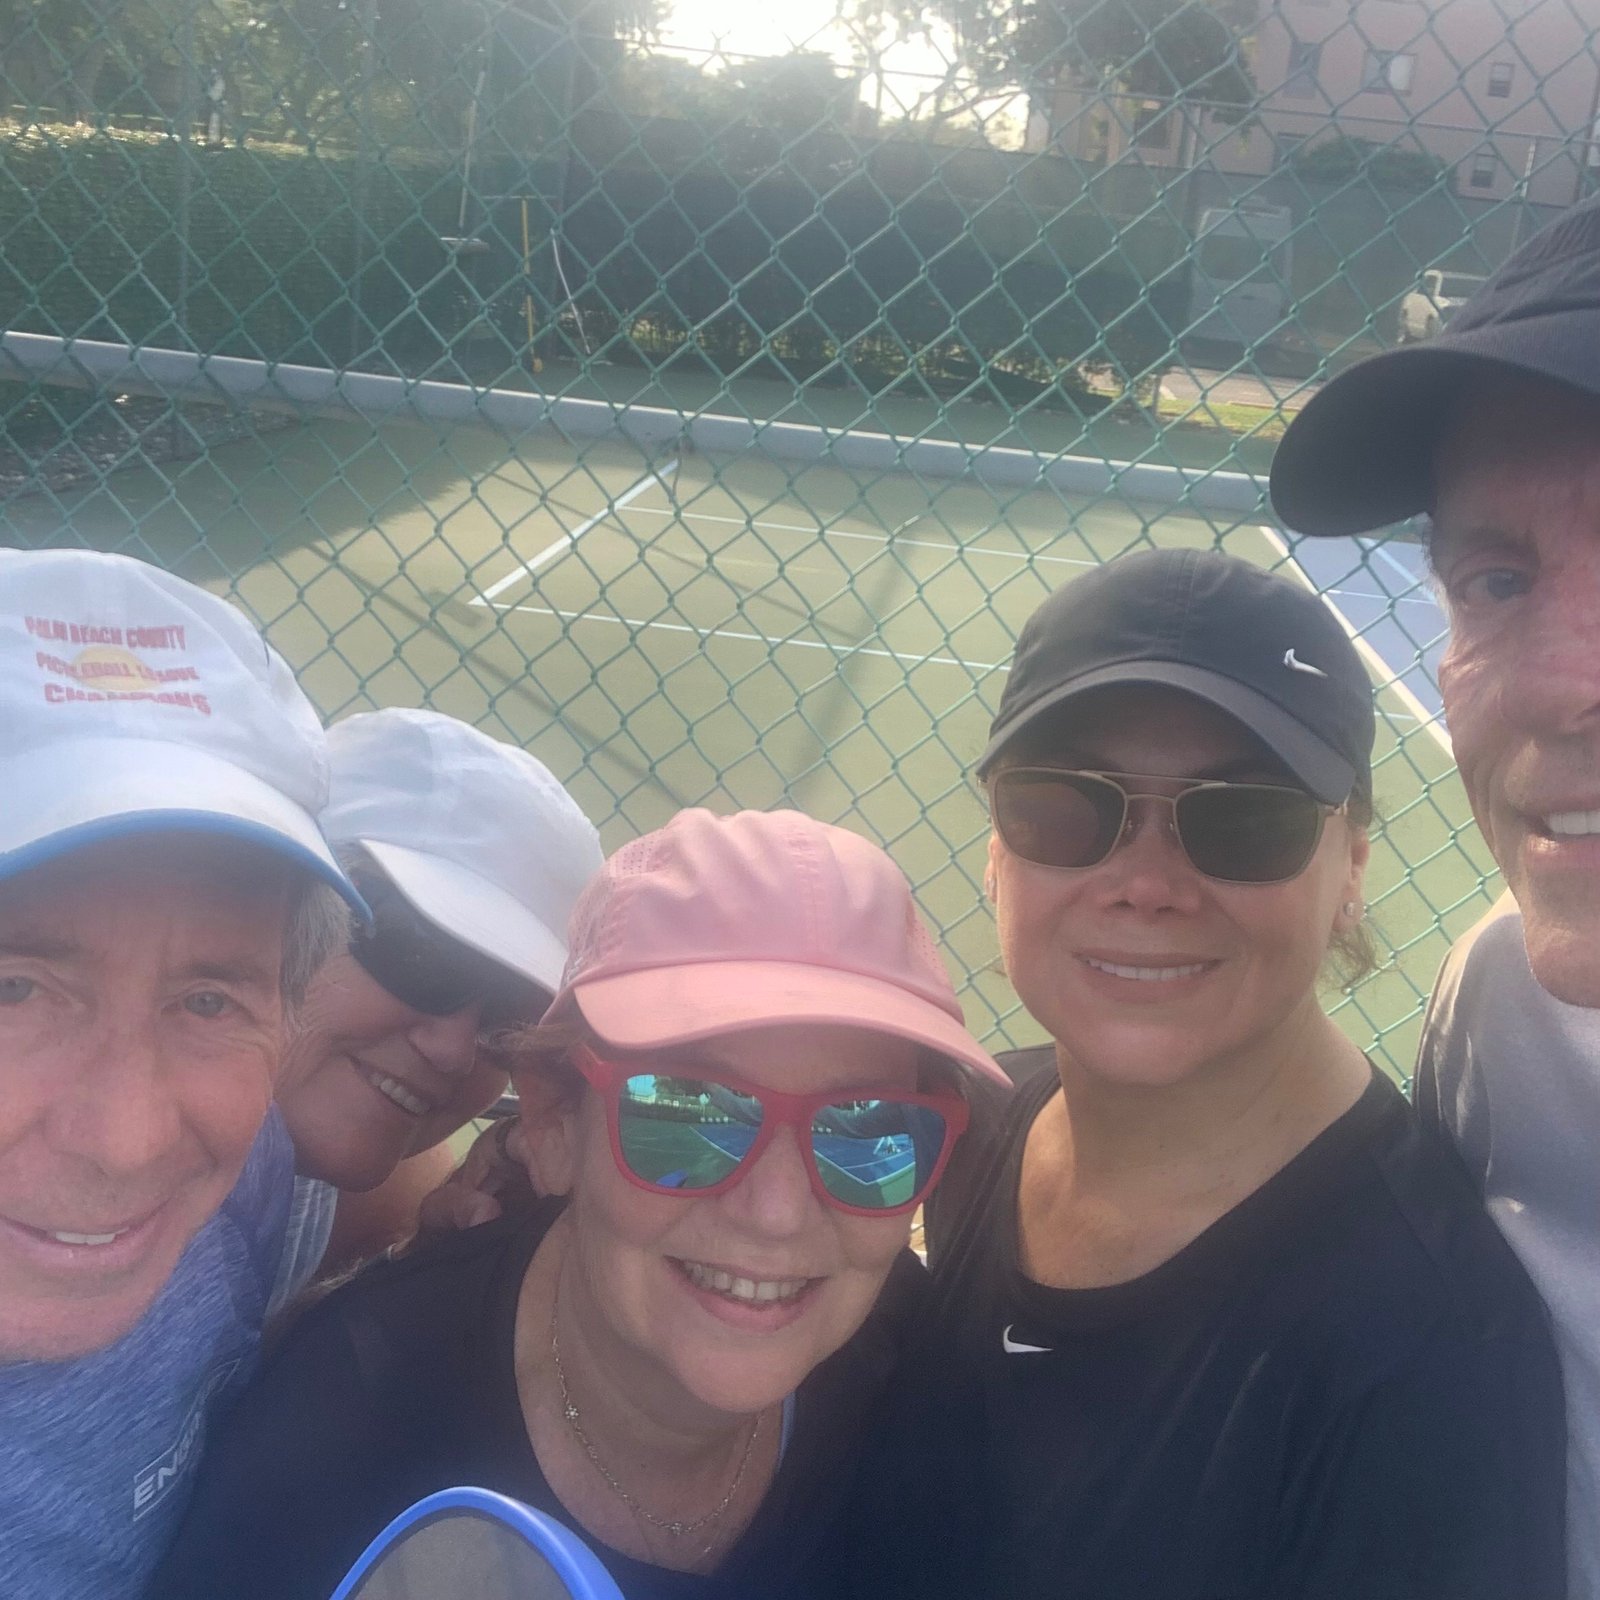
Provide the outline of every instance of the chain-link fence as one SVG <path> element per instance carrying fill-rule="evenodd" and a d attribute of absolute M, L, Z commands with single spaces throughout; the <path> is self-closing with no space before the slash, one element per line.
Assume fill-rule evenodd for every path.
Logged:
<path fill-rule="evenodd" d="M 232 594 L 262 620 L 330 718 L 370 705 L 430 703 L 530 746 L 567 779 L 613 844 L 687 804 L 796 805 L 881 838 L 911 874 L 958 967 L 978 1026 L 1020 1041 L 1030 1029 L 997 973 L 981 884 L 985 820 L 969 776 L 1019 623 L 1059 581 L 1142 542 L 1219 545 L 1286 569 L 1324 593 L 1361 642 L 1380 694 L 1379 800 L 1387 821 L 1369 889 L 1386 966 L 1341 1003 L 1354 1036 L 1403 1073 L 1437 960 L 1485 903 L 1491 869 L 1453 774 L 1433 681 L 1443 624 L 1408 538 L 1301 545 L 1272 524 L 1263 477 L 1284 422 L 1331 369 L 1397 341 L 1431 337 L 1477 278 L 1594 183 L 1600 66 L 1593 19 L 1567 0 L 807 0 L 761 8 L 673 0 L 0 0 L 0 539 L 128 550 Z"/>

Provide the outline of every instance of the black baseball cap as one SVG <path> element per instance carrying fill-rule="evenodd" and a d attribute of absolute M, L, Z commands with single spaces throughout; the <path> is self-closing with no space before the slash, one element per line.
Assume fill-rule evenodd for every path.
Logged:
<path fill-rule="evenodd" d="M 1379 528 L 1432 509 L 1434 460 L 1455 399 L 1473 378 L 1503 372 L 1528 375 L 1600 396 L 1600 199 L 1575 207 L 1516 251 L 1428 344 L 1391 350 L 1353 366 L 1330 381 L 1311 399 L 1278 443 L 1269 485 L 1274 509 L 1287 527 L 1308 535 L 1351 535 Z"/>
<path fill-rule="evenodd" d="M 1371 684 L 1355 647 L 1332 612 L 1308 588 L 1219 551 L 1166 549 L 1127 554 L 1076 578 L 1051 595 L 1024 624 L 978 774 L 985 777 L 1009 744 L 1044 717 L 1053 717 L 1078 696 L 1114 685 L 1164 686 L 1192 694 L 1235 718 L 1262 742 L 1317 799 L 1340 805 L 1354 792 L 1370 795 L 1375 718 Z"/>

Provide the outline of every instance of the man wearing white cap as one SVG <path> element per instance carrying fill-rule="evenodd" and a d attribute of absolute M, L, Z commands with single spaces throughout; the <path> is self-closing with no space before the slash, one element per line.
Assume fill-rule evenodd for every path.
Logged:
<path fill-rule="evenodd" d="M 285 1015 L 344 919 L 330 891 L 360 903 L 314 823 L 328 786 L 324 733 L 287 667 L 239 612 L 205 591 L 129 558 L 78 551 L 0 553 L 0 1241 L 0 1589 L 6 1600 L 110 1600 L 138 1594 L 186 1499 L 209 1417 L 248 1377 L 282 1244 L 292 1152 L 280 1118 L 268 1116 Z"/>
<path fill-rule="evenodd" d="M 277 1094 L 295 1145 L 300 1176 L 277 1302 L 285 1302 L 325 1258 L 334 1267 L 371 1253 L 412 1229 L 421 1198 L 449 1176 L 452 1162 L 444 1140 L 498 1097 L 508 1078 L 491 1042 L 498 1029 L 537 1022 L 558 985 L 566 956 L 565 929 L 573 902 L 603 861 L 597 831 L 547 768 L 532 756 L 449 716 L 422 710 L 392 709 L 349 717 L 328 731 L 333 782 L 322 828 L 371 908 L 372 918 L 318 974 L 298 1014 Z"/>

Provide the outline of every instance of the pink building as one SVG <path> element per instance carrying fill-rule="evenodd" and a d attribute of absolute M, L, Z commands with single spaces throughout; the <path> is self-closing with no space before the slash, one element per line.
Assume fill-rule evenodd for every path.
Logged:
<path fill-rule="evenodd" d="M 1280 0 L 1267 4 L 1248 47 L 1259 96 L 1252 122 L 1239 129 L 1197 107 L 1086 91 L 1062 83 L 1030 119 L 1029 147 L 1053 147 L 1091 163 L 1135 159 L 1159 168 L 1208 165 L 1227 173 L 1262 174 L 1281 168 L 1297 146 L 1335 133 L 1435 155 L 1453 169 L 1458 193 L 1489 200 L 1524 193 L 1534 203 L 1565 205 L 1586 191 L 1589 174 L 1600 175 L 1595 139 L 1600 80 L 1596 49 L 1600 0 Z"/>

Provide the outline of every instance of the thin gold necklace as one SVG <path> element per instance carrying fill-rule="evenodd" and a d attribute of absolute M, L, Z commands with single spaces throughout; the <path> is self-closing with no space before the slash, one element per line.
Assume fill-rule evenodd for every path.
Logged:
<path fill-rule="evenodd" d="M 758 1414 L 746 1442 L 730 1486 L 717 1505 L 706 1513 L 690 1521 L 659 1517 L 642 1504 L 619 1481 L 602 1460 L 582 1425 L 579 1411 L 571 1396 L 561 1357 L 557 1323 L 557 1304 L 553 1296 L 550 1338 L 552 1356 L 559 1387 L 564 1418 L 595 1470 L 611 1490 L 637 1517 L 676 1538 L 684 1537 L 716 1521 L 728 1510 L 744 1479 L 756 1441 L 761 1431 L 763 1414 Z"/>

